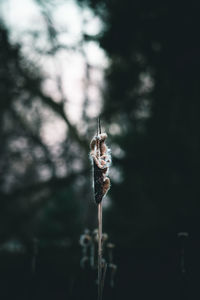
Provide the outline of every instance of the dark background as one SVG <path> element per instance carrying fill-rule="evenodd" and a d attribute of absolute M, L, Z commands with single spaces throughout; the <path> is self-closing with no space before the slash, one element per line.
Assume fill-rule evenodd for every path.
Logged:
<path fill-rule="evenodd" d="M 83 33 L 83 44 L 94 40 L 103 48 L 109 59 L 109 65 L 105 73 L 104 104 L 101 116 L 102 124 L 109 134 L 108 142 L 113 154 L 113 166 L 111 170 L 112 187 L 109 192 L 110 204 L 104 212 L 104 230 L 109 236 L 109 240 L 115 243 L 114 260 L 118 267 L 114 288 L 109 287 L 109 271 L 105 282 L 104 299 L 199 299 L 199 274 L 200 262 L 199 257 L 200 199 L 199 178 L 200 156 L 200 34 L 199 2 L 123 0 L 107 1 L 97 0 L 93 1 L 77 1 L 81 7 L 88 5 L 102 20 L 104 24 L 102 32 L 97 36 L 90 36 Z M 45 76 L 38 66 L 22 55 L 21 45 L 11 43 L 9 29 L 0 22 L 0 164 L 0 295 L 2 299 L 96 299 L 97 288 L 95 284 L 96 272 L 87 267 L 84 271 L 80 268 L 81 250 L 78 239 L 86 227 L 92 230 L 96 227 L 96 208 L 93 202 L 91 179 L 91 167 L 88 158 L 89 142 L 96 130 L 96 121 L 83 114 L 84 132 L 70 123 L 63 108 L 64 98 L 57 102 L 43 92 L 42 85 Z M 48 146 L 42 141 L 40 133 L 43 116 L 41 112 L 47 107 L 68 125 L 68 134 L 55 160 Z M 50 11 L 38 1 L 45 19 L 51 45 L 48 55 L 54 55 L 59 48 L 56 30 L 53 26 Z M 67 171 L 66 175 L 61 177 L 57 175 L 58 164 L 65 164 Z M 40 178 L 41 170 L 48 170 L 49 174 L 48 181 Z M 186 232 L 190 235 L 185 239 L 177 236 L 178 232 Z M 31 262 L 36 255 L 36 264 L 35 273 L 31 268 Z M 185 273 L 181 268 L 184 247 Z M 37 251 L 33 246 L 37 237 Z M 75 167 L 78 161 L 79 169 Z"/>

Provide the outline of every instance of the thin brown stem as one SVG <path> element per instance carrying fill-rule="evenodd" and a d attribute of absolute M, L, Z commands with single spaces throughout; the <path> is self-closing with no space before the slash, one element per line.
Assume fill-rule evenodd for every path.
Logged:
<path fill-rule="evenodd" d="M 102 203 L 101 201 L 98 205 L 98 300 L 102 300 L 102 283 L 101 285 L 102 277 Z"/>

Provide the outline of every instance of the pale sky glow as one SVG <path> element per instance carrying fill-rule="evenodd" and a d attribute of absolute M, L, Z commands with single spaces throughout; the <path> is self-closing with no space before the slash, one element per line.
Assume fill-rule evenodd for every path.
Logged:
<path fill-rule="evenodd" d="M 47 28 L 44 19 L 36 2 L 32 0 L 7 0 L 0 3 L 1 13 L 6 24 L 10 29 L 12 42 L 21 42 L 24 55 L 38 64 L 47 76 L 44 86 L 45 92 L 51 96 L 55 101 L 59 101 L 59 93 L 56 83 L 56 76 L 61 76 L 62 88 L 67 99 L 66 107 L 66 111 L 71 122 L 78 125 L 82 114 L 82 105 L 84 101 L 86 93 L 86 87 L 88 88 L 87 93 L 89 96 L 89 106 L 87 110 L 89 117 L 95 117 L 99 114 L 102 104 L 101 90 L 103 79 L 103 72 L 109 63 L 103 51 L 99 47 L 97 43 L 92 42 L 88 42 L 83 50 L 88 62 L 93 68 L 90 77 L 90 85 L 88 86 L 86 75 L 86 65 L 84 55 L 80 52 L 62 50 L 56 53 L 55 57 L 43 55 L 39 55 L 34 49 L 35 46 L 42 50 L 48 50 Z M 52 17 L 55 27 L 58 32 L 63 32 L 59 37 L 59 42 L 67 46 L 77 46 L 77 43 L 81 42 L 81 38 L 83 31 L 88 34 L 97 34 L 101 31 L 102 27 L 101 21 L 87 8 L 83 10 L 76 4 L 74 0 L 67 0 L 54 7 Z M 50 118 L 50 120 L 44 124 L 43 132 L 44 140 L 48 143 L 56 143 L 58 139 L 62 140 L 66 133 L 66 125 L 55 119 Z M 32 35 L 27 32 L 34 31 L 42 32 L 42 36 L 35 41 Z"/>

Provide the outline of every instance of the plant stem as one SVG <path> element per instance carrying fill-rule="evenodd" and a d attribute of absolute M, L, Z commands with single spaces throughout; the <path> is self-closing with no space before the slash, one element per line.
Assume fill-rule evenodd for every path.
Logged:
<path fill-rule="evenodd" d="M 101 300 L 102 298 L 102 283 L 101 285 L 102 277 L 102 203 L 101 201 L 98 205 L 98 300 Z"/>

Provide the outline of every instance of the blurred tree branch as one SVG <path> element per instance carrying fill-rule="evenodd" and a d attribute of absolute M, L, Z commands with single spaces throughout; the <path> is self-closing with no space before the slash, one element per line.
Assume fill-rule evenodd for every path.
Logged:
<path fill-rule="evenodd" d="M 66 195 L 70 194 L 71 187 L 77 182 L 79 178 L 83 178 L 88 174 L 89 168 L 88 162 L 84 157 L 88 150 L 88 144 L 86 139 L 80 134 L 75 125 L 72 124 L 65 111 L 66 100 L 61 83 L 61 78 L 57 76 L 57 83 L 61 98 L 61 102 L 55 102 L 53 98 L 45 94 L 42 89 L 42 84 L 45 77 L 40 71 L 39 68 L 26 58 L 22 56 L 20 45 L 11 45 L 7 30 L 0 27 L 0 35 L 2 46 L 0 53 L 0 75 L 2 79 L 0 86 L 0 93 L 2 100 L 0 108 L 1 120 L 0 134 L 3 144 L 0 151 L 0 159 L 1 173 L 0 184 L 1 228 L 0 237 L 21 233 L 17 228 L 25 225 L 45 204 L 50 199 L 57 197 L 57 193 L 63 190 Z M 34 110 L 35 102 L 41 110 L 46 107 L 54 114 L 64 121 L 68 129 L 66 141 L 59 145 L 60 149 L 57 153 L 42 140 L 40 133 L 43 115 Z M 52 170 L 47 181 L 40 174 L 44 165 Z M 65 204 L 68 205 L 76 199 L 74 188 L 73 193 Z M 64 172 L 62 176 L 57 175 L 57 166 L 64 167 Z M 38 146 L 41 149 L 43 154 L 39 156 L 35 155 Z M 34 226 L 26 230 L 31 232 L 34 228 Z"/>
<path fill-rule="evenodd" d="M 51 191 L 58 190 L 61 188 L 67 187 L 69 185 L 74 182 L 75 179 L 80 176 L 84 176 L 89 173 L 88 167 L 87 169 L 85 169 L 80 172 L 73 172 L 70 174 L 66 176 L 61 178 L 57 177 L 53 177 L 47 181 L 39 182 L 20 188 L 16 189 L 13 191 L 9 193 L 5 193 L 1 192 L 2 199 L 4 199 L 4 201 L 8 201 L 11 202 L 17 200 L 17 198 L 22 197 L 26 197 L 30 195 L 34 195 L 41 192 L 45 190 L 50 192 Z"/>
<path fill-rule="evenodd" d="M 44 152 L 47 164 L 51 165 L 52 175 L 54 177 L 56 172 L 55 171 L 55 166 L 51 158 L 51 156 L 49 152 L 49 150 L 46 145 L 42 142 L 41 138 L 32 130 L 28 123 L 29 122 L 25 122 L 25 118 L 24 120 L 16 111 L 13 107 L 11 107 L 10 112 L 11 112 L 13 116 L 19 124 L 27 134 L 29 138 L 35 142 L 35 143 L 41 147 Z"/>

